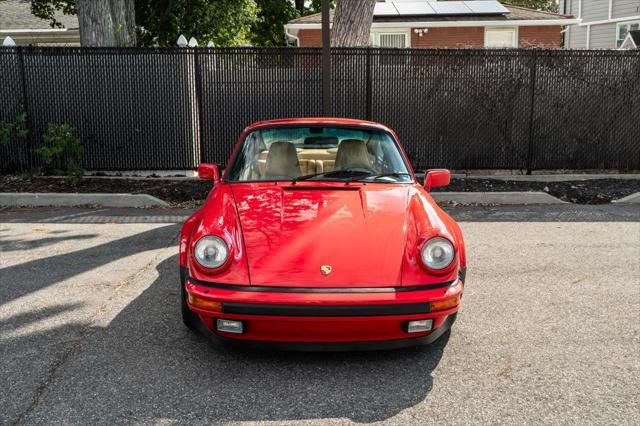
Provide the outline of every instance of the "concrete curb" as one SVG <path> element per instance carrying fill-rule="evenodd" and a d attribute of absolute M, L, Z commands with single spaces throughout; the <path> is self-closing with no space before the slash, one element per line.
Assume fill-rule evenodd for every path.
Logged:
<path fill-rule="evenodd" d="M 612 203 L 640 204 L 640 191 L 635 193 L 617 200 L 613 200 Z"/>
<path fill-rule="evenodd" d="M 483 179 L 505 181 L 538 182 L 547 182 L 551 183 L 555 182 L 578 181 L 600 180 L 605 179 L 632 180 L 640 180 L 640 174 L 568 174 L 558 175 L 559 174 L 540 175 L 487 175 L 489 176 L 473 174 L 474 175 L 464 175 L 458 176 L 464 179 Z"/>
<path fill-rule="evenodd" d="M 531 204 L 568 204 L 568 203 L 548 194 L 544 192 L 432 192 L 431 195 L 436 201 L 443 202 L 453 202 L 461 204 L 493 204 L 508 205 Z"/>
<path fill-rule="evenodd" d="M 169 206 L 166 202 L 147 194 L 105 193 L 0 193 L 0 206 L 20 207 L 21 206 L 37 206 L 70 207 L 88 205 L 96 205 L 106 207 L 132 207 L 136 208 L 145 207 L 158 207 Z"/>

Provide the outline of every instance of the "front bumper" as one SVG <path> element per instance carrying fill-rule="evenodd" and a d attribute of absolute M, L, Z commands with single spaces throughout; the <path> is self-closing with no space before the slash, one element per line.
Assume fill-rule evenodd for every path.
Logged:
<path fill-rule="evenodd" d="M 454 322 L 459 306 L 435 312 L 431 311 L 431 303 L 461 295 L 464 286 L 461 281 L 439 285 L 411 288 L 359 289 L 347 291 L 343 289 L 324 289 L 258 288 L 250 286 L 230 286 L 199 282 L 186 278 L 185 291 L 199 298 L 222 302 L 223 312 L 214 312 L 188 305 L 189 309 L 197 315 L 195 322 L 198 329 L 217 343 L 226 343 L 245 347 L 275 349 L 325 351 L 390 349 L 430 344 L 446 333 Z M 241 321 L 245 324 L 245 333 L 237 334 L 218 331 L 215 326 L 216 319 L 227 319 Z M 433 319 L 431 332 L 407 333 L 405 325 L 407 321 Z"/>

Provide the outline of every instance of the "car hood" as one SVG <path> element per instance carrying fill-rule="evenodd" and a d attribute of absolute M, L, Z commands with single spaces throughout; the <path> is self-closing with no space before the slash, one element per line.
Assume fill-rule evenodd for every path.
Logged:
<path fill-rule="evenodd" d="M 322 184 L 300 183 L 296 185 L 286 184 L 246 184 L 232 185 L 243 236 L 251 285 L 315 287 L 377 287 L 400 286 L 406 234 L 405 230 L 409 186 L 400 184 Z"/>

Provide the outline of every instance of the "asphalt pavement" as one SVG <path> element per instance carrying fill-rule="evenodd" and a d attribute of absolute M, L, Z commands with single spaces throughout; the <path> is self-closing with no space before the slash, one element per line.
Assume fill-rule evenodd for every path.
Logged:
<path fill-rule="evenodd" d="M 462 310 L 451 334 L 429 347 L 378 352 L 342 353 L 291 353 L 248 351 L 215 346 L 182 326 L 178 305 L 177 236 L 187 212 L 174 210 L 26 209 L 0 211 L 0 424 L 64 423 L 69 424 L 165 423 L 196 424 L 259 422 L 286 423 L 343 423 L 381 422 L 397 424 L 637 424 L 640 407 L 640 209 L 636 206 L 560 206 L 467 207 L 450 209 L 464 230 L 470 264 Z"/>

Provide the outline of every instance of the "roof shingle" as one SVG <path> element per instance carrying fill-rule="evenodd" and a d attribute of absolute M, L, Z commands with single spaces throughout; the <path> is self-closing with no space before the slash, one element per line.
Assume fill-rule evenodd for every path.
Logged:
<path fill-rule="evenodd" d="M 0 0 L 0 30 L 31 29 L 50 29 L 52 28 L 48 20 L 40 19 L 31 14 L 31 0 Z M 72 29 L 79 28 L 77 16 L 67 15 L 58 12 L 55 17 L 65 28 Z"/>

